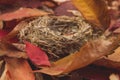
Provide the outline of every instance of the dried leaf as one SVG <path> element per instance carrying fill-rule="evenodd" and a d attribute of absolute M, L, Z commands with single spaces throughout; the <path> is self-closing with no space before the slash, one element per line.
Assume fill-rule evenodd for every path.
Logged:
<path fill-rule="evenodd" d="M 103 58 L 102 59 L 95 61 L 93 64 L 100 66 L 103 66 L 108 68 L 112 68 L 118 70 L 120 70 L 120 62 L 117 62 L 113 61 Z"/>
<path fill-rule="evenodd" d="M 4 70 L 4 61 L 2 60 L 0 60 L 0 76 L 1 76 Z"/>
<path fill-rule="evenodd" d="M 3 37 L 2 38 L 3 41 L 7 41 L 15 37 L 20 30 L 25 27 L 26 24 L 29 24 L 27 22 L 23 21 L 21 23 L 16 26 L 13 30 Z"/>
<path fill-rule="evenodd" d="M 50 0 L 29 0 L 31 1 L 27 0 L 0 0 L 0 4 L 2 5 L 6 5 L 13 6 L 14 5 L 14 7 L 25 7 L 36 8 L 43 6 L 44 4 L 50 7 L 54 7 L 56 5 Z M 14 3 L 15 4 L 13 4 L 13 3 Z M 16 5 L 17 5 L 18 6 L 16 6 Z"/>
<path fill-rule="evenodd" d="M 98 66 L 91 65 L 87 66 L 81 69 L 79 69 L 70 73 L 69 79 L 66 80 L 110 80 L 108 79 L 110 74 L 112 73 L 116 73 L 116 74 L 120 75 L 119 71 L 117 70 L 112 69 L 108 68 L 101 67 L 99 66 Z"/>
<path fill-rule="evenodd" d="M 105 58 L 116 62 L 120 62 L 120 47 L 118 47 L 115 51 L 115 52 L 110 55 L 109 55 Z"/>
<path fill-rule="evenodd" d="M 113 31 L 115 33 L 120 33 L 120 29 L 119 31 L 120 25 L 120 19 L 116 20 L 111 20 L 111 23 L 109 28 L 108 29 L 109 31 Z"/>
<path fill-rule="evenodd" d="M 5 37 L 8 35 L 9 31 L 8 30 L 0 30 L 0 40 L 3 40 L 4 39 L 4 40 L 8 38 Z M 18 42 L 18 39 L 17 38 L 12 38 L 8 40 L 9 42 L 13 43 L 13 42 Z M 5 38 L 5 39 L 4 38 Z"/>
<path fill-rule="evenodd" d="M 4 21 L 0 20 L 0 29 L 3 29 L 3 22 Z"/>
<path fill-rule="evenodd" d="M 23 59 L 11 58 L 7 58 L 9 57 L 5 58 L 6 63 L 5 70 L 0 80 L 35 80 L 35 78 L 33 74 L 32 70 L 29 65 L 27 61 Z"/>
<path fill-rule="evenodd" d="M 43 77 L 44 76 L 40 73 L 35 73 L 35 76 L 36 80 L 44 80 Z"/>
<path fill-rule="evenodd" d="M 103 58 L 98 60 L 95 62 L 93 63 L 96 65 L 103 66 L 116 69 L 120 70 L 120 47 L 118 47 L 115 51 L 115 52 L 110 55 L 106 56 L 108 57 L 103 57 Z"/>
<path fill-rule="evenodd" d="M 26 53 L 19 50 L 14 46 L 12 44 L 5 42 L 0 42 L 0 57 L 5 56 L 11 57 L 22 58 L 27 58 L 27 57 Z"/>
<path fill-rule="evenodd" d="M 118 19 L 112 27 L 112 28 L 116 28 L 118 29 L 114 30 L 114 33 L 120 33 L 120 18 L 119 21 Z"/>
<path fill-rule="evenodd" d="M 99 28 L 103 30 L 104 30 L 109 27 L 110 21 L 110 19 L 108 13 L 107 7 L 104 0 L 72 0 L 72 1 L 75 6 L 83 15 L 88 21 L 95 25 Z"/>
<path fill-rule="evenodd" d="M 31 44 L 32 43 L 26 42 L 25 41 L 26 47 L 26 51 L 28 56 L 33 63 L 40 66 L 50 66 L 50 61 L 49 63 L 48 57 L 45 52 L 40 49 L 40 48 L 36 46 Z"/>
<path fill-rule="evenodd" d="M 1 39 L 6 35 L 8 34 L 8 31 L 2 30 L 0 30 L 0 39 Z"/>
<path fill-rule="evenodd" d="M 67 10 L 76 10 L 76 8 L 72 3 L 71 1 L 67 1 L 67 2 L 62 3 L 60 6 L 56 7 L 54 11 L 55 13 L 55 15 L 62 16 L 62 15 L 73 16 L 73 14 Z M 64 9 L 63 10 L 63 8 L 64 8 Z"/>
<path fill-rule="evenodd" d="M 46 15 L 50 14 L 41 10 L 28 8 L 21 8 L 18 10 L 13 12 L 7 13 L 0 15 L 0 20 L 8 21 L 16 19 L 21 19 L 22 18 L 36 16 Z M 23 15 L 23 13 L 24 13 L 24 14 Z"/>
<path fill-rule="evenodd" d="M 118 74 L 116 74 L 112 73 L 109 77 L 110 80 L 120 80 L 120 78 Z"/>
<path fill-rule="evenodd" d="M 57 75 L 66 73 L 70 72 L 79 68 L 81 68 L 93 62 L 102 56 L 112 53 L 110 52 L 115 49 L 118 45 L 118 43 L 120 39 L 120 37 L 111 37 L 107 39 L 101 38 L 95 39 L 97 40 L 90 41 L 83 46 L 80 50 L 80 51 L 77 52 L 64 58 L 57 61 L 53 63 L 54 64 L 50 67 L 41 69 L 42 70 L 38 70 L 38 72 L 47 73 L 45 74 L 53 75 Z"/>
<path fill-rule="evenodd" d="M 69 0 L 52 0 L 59 3 L 62 3 L 67 1 L 71 1 Z"/>

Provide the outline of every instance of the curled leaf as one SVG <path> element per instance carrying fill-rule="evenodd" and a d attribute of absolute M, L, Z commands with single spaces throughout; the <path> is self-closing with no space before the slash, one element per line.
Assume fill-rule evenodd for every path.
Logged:
<path fill-rule="evenodd" d="M 7 13 L 0 15 L 0 20 L 8 21 L 16 19 L 19 19 L 27 17 L 38 16 L 50 14 L 41 10 L 28 8 L 21 8 L 18 10 L 13 12 Z"/>
<path fill-rule="evenodd" d="M 5 70 L 1 78 L 0 79 L 1 80 L 35 80 L 35 78 L 33 74 L 32 70 L 29 65 L 27 61 L 23 59 L 11 58 L 6 57 L 5 60 L 6 61 Z"/>
<path fill-rule="evenodd" d="M 110 68 L 113 68 L 119 70 L 120 70 L 120 47 L 118 47 L 115 51 L 115 52 L 111 54 L 106 57 L 104 57 L 100 59 L 93 63 L 96 65 L 103 66 Z"/>
<path fill-rule="evenodd" d="M 13 30 L 6 35 L 2 37 L 3 42 L 4 41 L 7 41 L 15 37 L 19 31 L 23 28 L 24 28 L 27 23 L 28 22 L 22 21 L 21 23 L 16 26 Z"/>
<path fill-rule="evenodd" d="M 19 50 L 14 46 L 12 44 L 5 42 L 0 42 L 0 57 L 5 56 L 11 57 L 22 58 L 27 58 L 27 57 L 26 53 Z"/>
<path fill-rule="evenodd" d="M 97 26 L 96 29 L 98 27 L 99 28 L 103 30 L 104 30 L 109 27 L 110 23 L 110 16 L 109 18 L 107 7 L 104 0 L 72 0 L 72 1 L 75 6 L 83 15 L 88 21 Z"/>
<path fill-rule="evenodd" d="M 26 47 L 26 51 L 28 56 L 33 63 L 40 66 L 50 66 L 50 61 L 49 63 L 48 57 L 45 52 L 38 47 L 34 45 L 30 44 L 32 43 L 26 42 L 25 41 Z"/>
<path fill-rule="evenodd" d="M 120 36 L 118 37 L 112 37 L 114 36 L 111 37 L 107 39 L 102 38 L 98 38 L 98 39 L 87 42 L 83 47 L 81 47 L 80 51 L 77 52 L 64 58 L 57 61 L 53 63 L 53 65 L 51 67 L 47 68 L 46 67 L 40 70 L 38 70 L 38 72 L 47 73 L 45 74 L 53 75 L 57 75 L 66 73 L 70 72 L 79 68 L 81 68 L 93 62 L 99 58 L 105 55 L 110 54 L 112 50 L 114 50 L 118 45 L 119 40 L 120 42 Z"/>

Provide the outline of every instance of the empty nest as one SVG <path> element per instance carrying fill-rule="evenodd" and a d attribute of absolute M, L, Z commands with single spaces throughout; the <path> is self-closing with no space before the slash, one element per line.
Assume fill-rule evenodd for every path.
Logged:
<path fill-rule="evenodd" d="M 95 32 L 95 31 L 92 26 L 81 17 L 77 17 L 59 16 L 41 16 L 29 22 L 19 33 L 19 38 L 20 42 L 24 41 L 25 40 L 30 42 L 35 45 L 40 47 L 42 50 L 46 52 L 50 60 L 53 61 L 57 60 L 75 52 L 79 50 L 82 45 L 90 39 L 92 39 L 96 38 L 99 34 L 99 32 Z"/>

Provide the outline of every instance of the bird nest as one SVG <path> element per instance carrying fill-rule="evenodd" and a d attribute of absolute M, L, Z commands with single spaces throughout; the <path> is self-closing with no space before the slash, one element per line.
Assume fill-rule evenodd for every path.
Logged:
<path fill-rule="evenodd" d="M 90 39 L 92 39 L 96 38 L 99 34 L 99 32 L 95 32 L 95 31 L 92 26 L 81 17 L 77 17 L 59 16 L 42 16 L 30 21 L 21 31 L 20 29 L 19 35 L 18 35 L 21 42 L 25 40 L 30 42 L 35 45 L 40 47 L 40 48 L 46 52 L 49 57 L 50 60 L 53 61 L 57 60 L 61 58 L 71 54 L 79 50 L 82 45 Z"/>

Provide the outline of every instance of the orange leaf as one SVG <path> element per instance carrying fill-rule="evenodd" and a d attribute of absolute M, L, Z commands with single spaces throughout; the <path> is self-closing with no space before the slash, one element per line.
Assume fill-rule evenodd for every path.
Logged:
<path fill-rule="evenodd" d="M 35 80 L 35 78 L 29 65 L 27 61 L 23 59 L 11 58 L 7 58 L 9 57 L 5 58 L 6 63 L 5 68 L 5 70 L 3 74 L 2 75 L 1 79 L 0 80 Z"/>
<path fill-rule="evenodd" d="M 41 10 L 28 8 L 21 8 L 18 10 L 13 12 L 7 13 L 0 15 L 0 20 L 8 21 L 11 20 L 15 19 L 19 19 L 27 17 L 38 16 L 50 14 Z"/>
<path fill-rule="evenodd" d="M 103 30 L 104 30 L 109 27 L 110 23 L 110 16 L 109 18 L 107 7 L 105 3 L 105 0 L 72 0 L 72 1 L 75 6 L 83 15 L 88 21 L 97 26 L 96 29 L 98 27 L 99 28 Z"/>
<path fill-rule="evenodd" d="M 46 67 L 40 70 L 38 70 L 38 72 L 47 73 L 45 74 L 53 75 L 57 75 L 66 73 L 70 72 L 79 68 L 81 68 L 88 65 L 89 64 L 90 64 L 99 58 L 105 55 L 110 54 L 112 50 L 114 50 L 118 45 L 119 40 L 120 42 L 120 36 L 118 37 L 111 37 L 107 39 L 103 38 L 98 38 L 98 39 L 87 42 L 84 46 L 79 49 L 81 50 L 77 52 L 64 58 L 57 61 L 53 63 L 52 67 L 50 67 L 46 68 Z M 37 72 L 36 70 L 35 72 Z"/>

